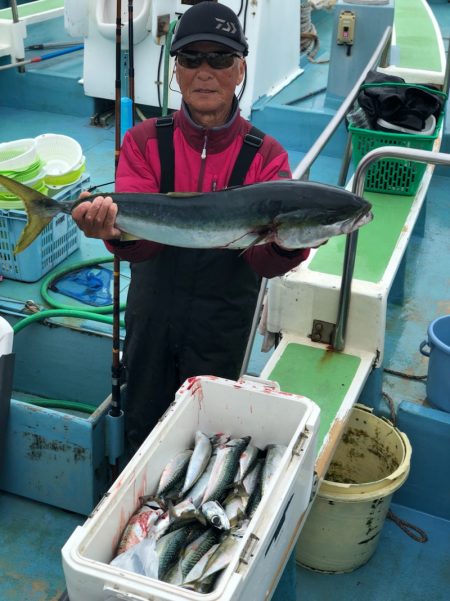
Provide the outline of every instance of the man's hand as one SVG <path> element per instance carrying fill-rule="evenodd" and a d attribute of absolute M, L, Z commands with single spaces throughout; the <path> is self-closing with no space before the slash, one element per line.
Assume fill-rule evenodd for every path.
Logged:
<path fill-rule="evenodd" d="M 121 231 L 115 227 L 115 223 L 118 207 L 109 196 L 107 197 L 98 196 L 92 201 L 80 203 L 72 212 L 72 216 L 77 225 L 87 237 L 107 240 L 116 239 L 120 239 Z M 79 198 L 82 199 L 91 195 L 87 192 L 82 192 Z"/>

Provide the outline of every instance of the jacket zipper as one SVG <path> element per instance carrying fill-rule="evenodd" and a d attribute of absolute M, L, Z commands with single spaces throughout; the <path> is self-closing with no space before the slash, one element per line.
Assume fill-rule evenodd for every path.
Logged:
<path fill-rule="evenodd" d="M 198 187 L 197 191 L 201 192 L 203 187 L 203 181 L 206 163 L 206 158 L 207 134 L 205 134 L 203 148 L 201 154 L 201 164 L 198 183 Z"/>

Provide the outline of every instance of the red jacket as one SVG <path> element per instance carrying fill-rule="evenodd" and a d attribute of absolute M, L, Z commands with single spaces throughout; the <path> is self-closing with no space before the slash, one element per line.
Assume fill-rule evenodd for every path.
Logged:
<path fill-rule="evenodd" d="M 175 178 L 175 192 L 220 190 L 226 187 L 245 136 L 251 130 L 251 124 L 240 116 L 237 104 L 231 118 L 225 126 L 207 130 L 193 123 L 184 104 L 181 109 L 173 114 L 174 120 Z M 161 172 L 156 135 L 155 119 L 142 123 L 127 132 L 124 136 L 116 178 L 116 192 L 159 192 Z M 287 272 L 307 258 L 310 250 L 284 251 L 272 244 L 253 246 L 243 254 L 244 259 L 258 275 L 270 278 Z M 291 177 L 287 153 L 275 139 L 266 135 L 247 173 L 244 183 L 248 184 Z M 123 247 L 105 243 L 108 249 L 125 261 L 136 262 L 152 258 L 160 252 L 164 245 L 142 240 Z"/>

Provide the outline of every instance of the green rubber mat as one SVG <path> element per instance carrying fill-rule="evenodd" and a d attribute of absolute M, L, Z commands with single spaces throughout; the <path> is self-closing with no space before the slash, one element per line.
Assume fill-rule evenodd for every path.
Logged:
<path fill-rule="evenodd" d="M 354 278 L 361 280 L 375 283 L 380 281 L 385 272 L 398 239 L 401 233 L 415 197 L 409 196 L 393 195 L 365 192 L 364 196 L 373 206 L 374 220 L 359 230 L 357 252 L 354 274 Z M 309 266 L 310 270 L 328 274 L 341 276 L 346 240 L 346 236 L 337 236 L 332 239 L 316 253 Z"/>
<path fill-rule="evenodd" d="M 294 343 L 289 343 L 268 378 L 278 383 L 283 391 L 306 396 L 316 403 L 321 409 L 319 434 L 318 439 L 318 449 L 322 444 L 324 439 L 329 430 L 360 365 L 361 359 L 355 356 Z"/>
<path fill-rule="evenodd" d="M 30 16 L 36 14 L 64 7 L 64 0 L 38 0 L 26 4 L 18 5 L 18 9 L 19 19 Z M 0 10 L 0 19 L 12 20 L 12 13 L 10 8 Z"/>
<path fill-rule="evenodd" d="M 440 72 L 442 69 L 441 58 L 432 22 L 428 11 L 422 0 L 395 0 L 394 24 L 395 26 L 396 44 L 400 49 L 399 62 L 397 66 L 402 68 L 421 69 Z"/>

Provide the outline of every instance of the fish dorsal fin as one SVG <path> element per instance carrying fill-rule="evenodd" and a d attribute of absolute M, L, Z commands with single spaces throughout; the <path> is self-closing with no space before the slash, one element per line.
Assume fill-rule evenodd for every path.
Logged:
<path fill-rule="evenodd" d="M 166 194 L 166 195 L 173 198 L 188 198 L 192 197 L 201 196 L 203 195 L 203 193 L 197 192 L 170 192 Z"/>

